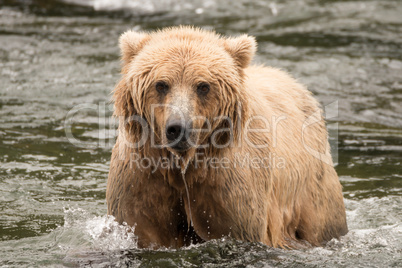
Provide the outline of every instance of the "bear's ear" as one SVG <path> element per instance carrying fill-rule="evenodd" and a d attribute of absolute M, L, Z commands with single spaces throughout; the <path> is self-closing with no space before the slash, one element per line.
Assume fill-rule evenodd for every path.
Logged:
<path fill-rule="evenodd" d="M 257 44 L 255 38 L 247 35 L 242 35 L 235 38 L 230 38 L 226 39 L 224 45 L 226 50 L 234 59 L 237 65 L 241 68 L 246 68 L 250 63 L 255 53 L 257 48 Z"/>
<path fill-rule="evenodd" d="M 142 129 L 141 122 L 138 123 L 137 116 L 140 116 L 140 114 L 137 106 L 138 102 L 135 102 L 129 89 L 131 87 L 123 77 L 116 86 L 113 92 L 114 107 L 115 109 L 114 114 L 119 120 L 119 129 L 124 130 L 131 135 L 132 139 L 140 139 L 142 136 Z M 129 136 L 124 136 L 123 139 L 128 139 Z"/>
<path fill-rule="evenodd" d="M 150 38 L 150 35 L 146 33 L 136 32 L 129 30 L 122 34 L 120 38 L 119 39 L 119 44 L 121 52 L 123 62 L 126 64 L 130 62 L 132 60 L 134 56 L 136 56 Z"/>

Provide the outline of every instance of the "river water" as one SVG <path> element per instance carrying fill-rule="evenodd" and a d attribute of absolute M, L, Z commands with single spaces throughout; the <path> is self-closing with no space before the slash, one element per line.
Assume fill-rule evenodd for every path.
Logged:
<path fill-rule="evenodd" d="M 0 261 L 2 267 L 84 266 L 105 267 L 111 266 L 152 267 L 269 267 L 273 266 L 286 267 L 401 267 L 402 256 L 402 2 L 389 0 L 355 1 L 316 0 L 252 1 L 207 0 L 203 1 L 160 0 L 138 1 L 110 0 L 57 1 L 45 0 L 2 0 L 0 5 Z M 306 84 L 328 111 L 327 116 L 334 156 L 338 163 L 336 167 L 343 187 L 350 232 L 340 239 L 331 241 L 324 247 L 301 250 L 272 249 L 260 244 L 234 241 L 229 238 L 177 250 L 142 250 L 137 248 L 135 238 L 127 231 L 130 227 L 118 225 L 106 213 L 105 193 L 111 150 L 114 141 L 116 124 L 111 118 L 110 92 L 119 78 L 119 54 L 117 42 L 119 35 L 127 29 L 148 30 L 179 24 L 192 24 L 230 35 L 248 33 L 257 37 L 259 47 L 255 62 L 282 68 Z"/>

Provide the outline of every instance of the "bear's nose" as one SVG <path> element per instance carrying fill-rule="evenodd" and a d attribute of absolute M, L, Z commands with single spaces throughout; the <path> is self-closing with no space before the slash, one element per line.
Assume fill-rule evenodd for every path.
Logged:
<path fill-rule="evenodd" d="M 190 121 L 186 124 L 185 120 L 180 120 L 174 119 L 172 120 L 168 120 L 168 121 L 165 132 L 166 132 L 166 137 L 169 143 L 169 145 L 168 146 L 178 151 L 182 151 L 188 149 L 190 145 L 189 145 L 188 141 L 191 125 L 192 125 Z"/>
<path fill-rule="evenodd" d="M 178 141 L 180 137 L 182 139 L 183 139 L 185 135 L 184 130 L 185 130 L 185 126 L 176 122 L 174 122 L 166 127 L 166 136 L 169 142 Z"/>

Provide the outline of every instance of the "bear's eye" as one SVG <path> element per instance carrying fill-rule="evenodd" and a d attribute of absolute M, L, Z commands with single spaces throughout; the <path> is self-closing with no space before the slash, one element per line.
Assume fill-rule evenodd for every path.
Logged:
<path fill-rule="evenodd" d="M 202 82 L 204 83 L 200 83 L 197 87 L 197 91 L 199 95 L 205 95 L 209 92 L 210 88 L 210 85 L 208 83 Z"/>
<path fill-rule="evenodd" d="M 163 81 L 160 81 L 155 84 L 155 86 L 156 90 L 160 93 L 162 94 L 166 94 L 169 88 L 168 84 L 167 83 Z"/>

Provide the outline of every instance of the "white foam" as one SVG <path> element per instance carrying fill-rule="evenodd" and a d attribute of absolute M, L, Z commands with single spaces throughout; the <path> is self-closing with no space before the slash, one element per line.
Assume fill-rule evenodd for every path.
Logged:
<path fill-rule="evenodd" d="M 211 9 L 216 9 L 218 5 L 223 7 L 231 1 L 197 0 L 186 1 L 168 0 L 150 0 L 146 1 L 136 0 L 64 0 L 64 2 L 73 4 L 93 7 L 95 10 L 102 11 L 112 11 L 121 10 L 130 11 L 134 13 L 145 13 L 168 12 L 173 12 L 188 11 L 190 10 L 199 15 Z"/>
<path fill-rule="evenodd" d="M 95 216 L 80 208 L 67 208 L 65 211 L 65 222 L 63 227 L 63 233 L 76 233 L 77 238 L 70 241 L 72 248 L 77 243 L 81 246 L 87 247 L 92 250 L 111 251 L 137 248 L 137 238 L 134 234 L 134 228 L 129 226 L 125 223 L 121 224 L 116 221 L 114 217 L 109 215 L 99 216 Z M 74 240 L 80 240 L 75 243 Z M 68 248 L 70 245 L 64 245 Z"/>

